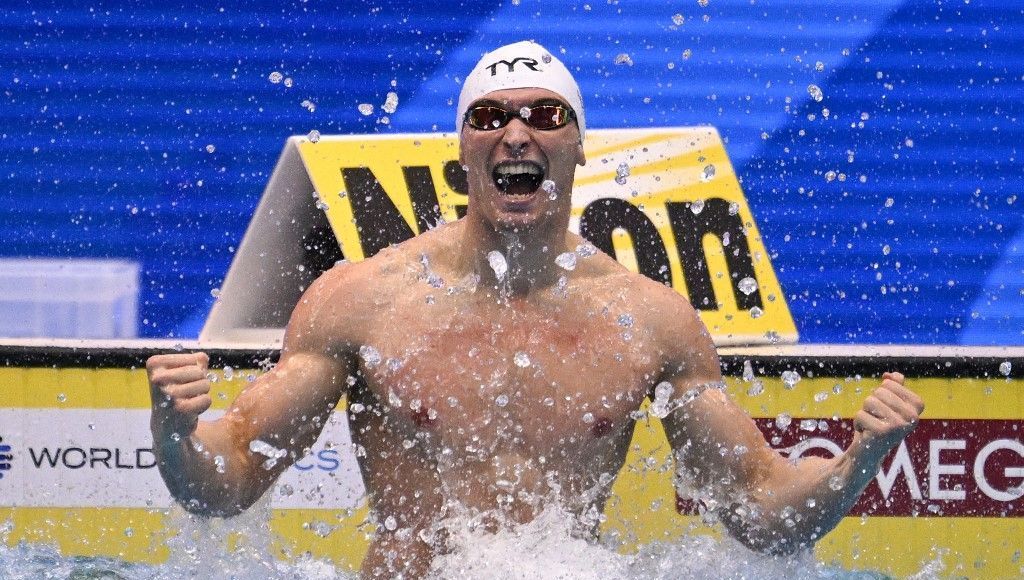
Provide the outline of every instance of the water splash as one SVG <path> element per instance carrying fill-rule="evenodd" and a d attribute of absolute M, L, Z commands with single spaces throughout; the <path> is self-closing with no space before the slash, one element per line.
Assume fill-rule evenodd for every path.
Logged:
<path fill-rule="evenodd" d="M 557 256 L 555 260 L 556 265 L 565 270 L 570 271 L 575 270 L 577 259 L 577 255 L 573 252 L 565 252 Z"/>
<path fill-rule="evenodd" d="M 502 253 L 496 250 L 493 250 L 487 254 L 488 263 L 493 271 L 498 282 L 503 282 L 508 271 L 508 264 L 506 258 Z"/>

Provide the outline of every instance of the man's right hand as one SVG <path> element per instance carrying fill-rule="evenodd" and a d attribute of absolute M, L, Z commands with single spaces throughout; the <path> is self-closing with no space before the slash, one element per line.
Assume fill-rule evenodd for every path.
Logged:
<path fill-rule="evenodd" d="M 151 424 L 157 446 L 186 438 L 194 432 L 197 426 L 199 415 L 211 407 L 212 400 L 209 394 L 210 382 L 207 377 L 209 358 L 204 352 L 194 353 L 156 355 L 149 358 L 146 365 L 151 394 L 153 411 Z"/>

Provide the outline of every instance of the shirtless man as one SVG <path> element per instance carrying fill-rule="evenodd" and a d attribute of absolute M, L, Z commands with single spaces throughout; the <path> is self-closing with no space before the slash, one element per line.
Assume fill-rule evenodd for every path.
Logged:
<path fill-rule="evenodd" d="M 674 410 L 663 419 L 668 436 L 694 486 L 716 501 L 723 522 L 732 535 L 756 550 L 784 554 L 812 544 L 840 521 L 876 472 L 884 455 L 914 428 L 924 405 L 896 373 L 888 373 L 855 417 L 856 435 L 840 457 L 790 462 L 769 448 L 750 418 L 718 388 L 721 367 L 711 340 L 691 304 L 671 289 L 630 271 L 568 231 L 575 166 L 584 164 L 585 118 L 579 91 L 569 71 L 541 46 L 523 41 L 486 54 L 466 80 L 459 103 L 460 159 L 469 172 L 469 205 L 465 219 L 432 230 L 359 263 L 342 264 L 323 274 L 303 295 L 289 321 L 279 364 L 244 390 L 224 417 L 211 423 L 197 419 L 211 404 L 205 354 L 154 355 L 147 364 L 153 402 L 152 427 L 160 470 L 173 496 L 192 512 L 218 516 L 236 515 L 261 497 L 281 473 L 313 445 L 334 406 L 346 395 L 353 441 L 366 451 L 359 463 L 379 527 L 362 567 L 364 577 L 422 577 L 445 547 L 444 534 L 433 533 L 442 514 L 458 508 L 475 515 L 487 530 L 528 522 L 553 501 L 576 516 L 603 509 L 613 478 L 623 464 L 640 402 L 671 385 Z M 271 470 L 263 469 L 264 457 L 249 450 L 256 439 L 288 452 Z M 575 252 L 576 268 L 568 270 L 556 265 L 556 256 Z M 581 517 L 582 534 L 596 534 L 596 522 Z M 793 509 L 801 516 L 784 522 Z"/>

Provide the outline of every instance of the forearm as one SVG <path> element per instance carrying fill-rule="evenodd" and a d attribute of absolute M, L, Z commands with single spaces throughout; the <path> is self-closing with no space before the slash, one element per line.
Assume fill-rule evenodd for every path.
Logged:
<path fill-rule="evenodd" d="M 781 459 L 769 478 L 750 494 L 750 505 L 744 507 L 744 517 L 735 517 L 735 504 L 726 524 L 747 545 L 759 551 L 774 553 L 789 553 L 811 545 L 834 528 L 851 509 L 878 469 L 878 460 L 865 455 L 847 452 L 831 459 L 810 457 L 793 462 Z"/>
<path fill-rule="evenodd" d="M 260 494 L 253 494 L 250 489 L 253 482 L 249 474 L 249 457 L 238 451 L 232 441 L 229 422 L 222 419 L 214 422 L 200 421 L 196 429 L 191 435 L 182 437 L 163 432 L 158 425 L 154 425 L 154 448 L 160 472 L 172 496 L 188 511 L 206 516 L 230 516 L 238 513 L 250 505 Z"/>

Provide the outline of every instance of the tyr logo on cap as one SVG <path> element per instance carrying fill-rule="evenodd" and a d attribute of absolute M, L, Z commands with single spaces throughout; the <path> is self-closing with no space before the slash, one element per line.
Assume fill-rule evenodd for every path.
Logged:
<path fill-rule="evenodd" d="M 491 76 L 496 76 L 497 72 L 497 68 L 499 64 L 504 64 L 508 67 L 507 72 L 513 72 L 516 64 L 521 63 L 534 72 L 540 72 L 537 68 L 538 64 L 539 64 L 537 60 L 529 57 L 518 57 L 510 61 L 502 59 L 486 67 L 490 70 Z"/>

